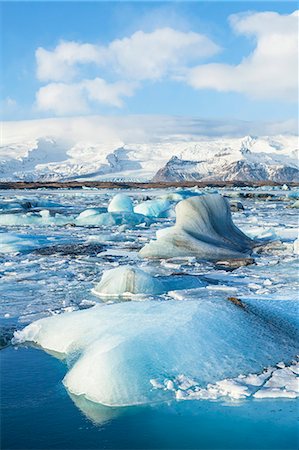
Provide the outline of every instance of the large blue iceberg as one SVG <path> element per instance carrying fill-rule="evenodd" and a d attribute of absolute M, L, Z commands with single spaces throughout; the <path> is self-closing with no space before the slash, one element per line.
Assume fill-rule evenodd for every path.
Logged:
<path fill-rule="evenodd" d="M 139 253 L 142 258 L 167 258 L 185 256 L 194 256 L 202 259 L 213 260 L 218 260 L 222 258 L 243 258 L 249 254 L 256 243 L 246 235 L 233 223 L 229 203 L 225 198 L 217 194 L 208 194 L 189 198 L 178 203 L 176 207 L 176 222 L 174 226 L 157 231 L 157 239 L 151 241 L 143 247 Z"/>
<path fill-rule="evenodd" d="M 183 377 L 196 380 L 198 385 L 204 388 L 210 383 L 244 374 L 261 371 L 266 367 L 283 360 L 291 360 L 296 354 L 298 347 L 296 325 L 298 319 L 296 303 L 289 301 L 247 301 L 245 307 L 238 306 L 227 300 L 206 300 L 193 301 L 148 301 L 98 305 L 86 310 L 68 313 L 39 320 L 31 324 L 21 331 L 15 333 L 14 343 L 32 342 L 55 354 L 66 358 L 69 370 L 64 379 L 64 384 L 72 394 L 81 395 L 94 402 L 109 406 L 127 406 L 162 401 L 172 398 L 171 390 L 155 389 L 155 380 L 173 380 Z"/>

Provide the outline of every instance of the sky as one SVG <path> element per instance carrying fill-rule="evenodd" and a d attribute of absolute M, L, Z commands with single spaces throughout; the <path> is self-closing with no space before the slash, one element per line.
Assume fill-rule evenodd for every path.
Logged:
<path fill-rule="evenodd" d="M 298 97 L 298 27 L 297 2 L 261 1 L 257 2 L 237 1 L 126 2 L 50 1 L 20 2 L 9 1 L 1 3 L 1 60 L 2 66 L 0 98 L 3 120 L 23 120 L 40 118 L 99 115 L 115 116 L 140 115 L 168 115 L 198 117 L 208 119 L 281 121 L 297 119 Z"/>

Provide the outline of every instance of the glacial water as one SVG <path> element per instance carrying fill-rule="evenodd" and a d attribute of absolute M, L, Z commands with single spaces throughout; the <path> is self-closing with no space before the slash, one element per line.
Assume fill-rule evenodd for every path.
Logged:
<path fill-rule="evenodd" d="M 145 302 L 149 300 L 162 302 L 213 302 L 224 310 L 231 308 L 233 320 L 242 315 L 241 304 L 267 311 L 272 300 L 277 302 L 282 328 L 286 320 L 293 324 L 290 302 L 298 301 L 298 259 L 294 243 L 297 236 L 297 210 L 291 207 L 298 196 L 297 190 L 286 191 L 270 189 L 220 191 L 233 201 L 240 200 L 245 208 L 232 213 L 234 222 L 252 238 L 272 240 L 252 254 L 256 263 L 234 267 L 214 261 L 207 262 L 196 258 L 158 260 L 140 259 L 137 252 L 156 235 L 156 231 L 173 225 L 175 221 L 174 208 L 178 200 L 201 192 L 196 191 L 152 190 L 126 191 L 135 206 L 149 199 L 170 197 L 170 207 L 167 213 L 161 211 L 160 217 L 147 217 L 137 221 L 129 215 L 117 216 L 117 223 L 112 223 L 110 215 L 105 217 L 106 224 L 96 225 L 98 215 L 106 213 L 108 204 L 117 191 L 87 189 L 72 191 L 1 191 L 0 236 L 3 251 L 0 256 L 1 334 L 1 448 L 6 449 L 236 449 L 298 449 L 298 411 L 296 366 L 289 356 L 273 362 L 251 377 L 241 371 L 230 379 L 204 389 L 196 384 L 197 380 L 166 378 L 155 382 L 154 388 L 170 394 L 165 402 L 118 408 L 106 407 L 71 394 L 62 382 L 72 361 L 64 361 L 28 343 L 12 346 L 10 341 L 14 332 L 41 318 L 66 314 L 100 305 L 105 309 L 125 300 L 118 297 L 105 298 L 93 292 L 104 271 L 128 264 L 159 278 L 165 289 L 159 294 L 126 298 L 126 302 Z M 84 223 L 75 222 L 78 215 L 87 210 L 94 210 L 83 214 Z M 237 300 L 238 306 L 227 301 L 229 297 Z M 185 361 L 180 354 L 180 365 Z M 266 367 L 269 372 L 260 373 Z M 220 356 L 217 365 L 222 365 Z"/>
<path fill-rule="evenodd" d="M 2 449 L 88 449 L 92 448 L 105 449 L 236 449 L 298 449 L 298 431 L 296 423 L 298 416 L 298 402 L 287 399 L 272 399 L 237 402 L 233 403 L 204 401 L 174 402 L 166 404 L 129 408 L 122 412 L 113 411 L 112 417 L 95 404 L 81 406 L 82 410 L 75 405 L 61 384 L 66 369 L 64 365 L 52 357 L 38 350 L 22 348 L 16 349 L 8 348 L 1 352 L 2 444 Z"/>

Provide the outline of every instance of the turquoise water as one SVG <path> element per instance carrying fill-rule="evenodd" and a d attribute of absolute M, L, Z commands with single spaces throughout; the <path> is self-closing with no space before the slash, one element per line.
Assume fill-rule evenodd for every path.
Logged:
<path fill-rule="evenodd" d="M 1 420 L 1 449 L 176 449 L 297 449 L 299 443 L 297 426 L 298 414 L 298 401 L 285 399 L 249 400 L 241 402 L 184 401 L 148 407 L 130 408 L 119 411 L 104 408 L 76 399 L 77 407 L 60 382 L 66 373 L 66 366 L 60 361 L 37 349 L 8 347 L 0 352 L 1 360 Z"/>

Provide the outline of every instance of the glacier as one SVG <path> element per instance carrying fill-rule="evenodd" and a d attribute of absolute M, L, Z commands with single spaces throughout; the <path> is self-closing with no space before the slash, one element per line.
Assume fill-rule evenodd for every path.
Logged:
<path fill-rule="evenodd" d="M 167 258 L 181 256 L 195 256 L 199 258 L 210 260 L 225 258 L 243 258 L 250 253 L 252 249 L 257 243 L 248 237 L 238 228 L 234 224 L 232 220 L 229 204 L 225 198 L 218 194 L 208 194 L 200 196 L 192 197 L 178 203 L 176 207 L 176 221 L 175 226 L 157 231 L 157 241 L 151 241 L 140 250 L 139 255 L 143 258 Z"/>
<path fill-rule="evenodd" d="M 158 181 L 191 181 L 230 180 L 245 181 L 271 180 L 283 183 L 298 180 L 298 144 L 296 128 L 275 132 L 271 124 L 256 124 L 242 123 L 241 127 L 236 121 L 227 128 L 227 124 L 215 122 L 203 126 L 204 121 L 194 118 L 174 118 L 166 117 L 161 120 L 153 117 L 111 118 L 95 117 L 37 120 L 22 122 L 4 122 L 2 144 L 0 148 L 0 181 L 18 181 L 108 180 L 148 181 L 154 179 Z"/>

